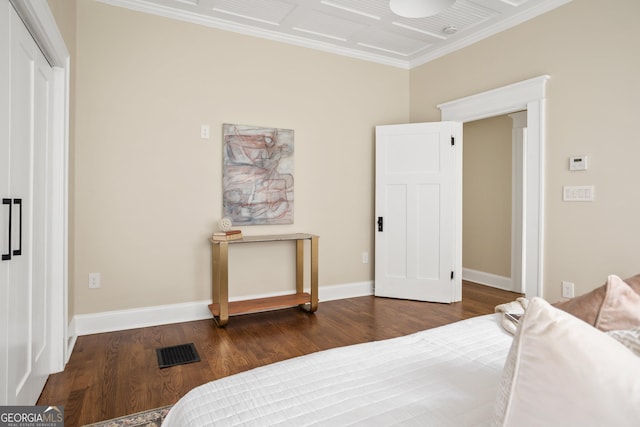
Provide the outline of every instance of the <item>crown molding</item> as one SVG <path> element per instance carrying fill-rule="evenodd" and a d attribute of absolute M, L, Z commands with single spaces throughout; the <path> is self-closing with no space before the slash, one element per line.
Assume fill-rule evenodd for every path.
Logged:
<path fill-rule="evenodd" d="M 405 69 L 409 69 L 409 62 L 407 61 L 369 53 L 354 49 L 345 48 L 322 42 L 252 27 L 231 22 L 218 18 L 185 11 L 155 4 L 142 0 L 97 0 L 98 2 L 121 7 L 137 11 L 205 26 L 218 29 L 285 43 L 349 57 Z"/>
<path fill-rule="evenodd" d="M 128 9 L 223 30 L 322 51 L 404 69 L 411 69 L 468 46 L 520 24 L 572 1 L 573 0 L 549 0 L 479 31 L 461 38 L 446 45 L 441 48 L 421 56 L 414 60 L 403 60 L 350 48 L 346 48 L 318 41 L 244 25 L 209 16 L 160 5 L 144 0 L 97 0 L 99 2 Z"/>
<path fill-rule="evenodd" d="M 409 61 L 408 68 L 411 69 L 424 64 L 492 36 L 518 25 L 543 14 L 572 1 L 573 0 L 550 0 L 527 10 L 477 32 L 446 45 L 440 49 L 428 53 L 414 60 Z"/>

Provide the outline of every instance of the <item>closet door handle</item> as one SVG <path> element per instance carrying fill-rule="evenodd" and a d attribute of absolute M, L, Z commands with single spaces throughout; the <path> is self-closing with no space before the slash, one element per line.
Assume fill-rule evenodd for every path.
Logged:
<path fill-rule="evenodd" d="M 9 205 L 9 210 L 8 233 L 8 251 L 6 254 L 2 253 L 2 259 L 3 261 L 7 260 L 11 260 L 11 246 L 12 224 L 12 205 L 11 207 L 12 200 L 9 198 L 3 198 L 2 200 L 2 204 L 5 205 Z"/>
<path fill-rule="evenodd" d="M 13 199 L 14 204 L 19 205 L 19 219 L 20 223 L 19 228 L 19 247 L 17 250 L 13 250 L 13 255 L 16 256 L 20 256 L 22 251 L 22 222 L 23 224 L 22 217 L 22 199 Z"/>

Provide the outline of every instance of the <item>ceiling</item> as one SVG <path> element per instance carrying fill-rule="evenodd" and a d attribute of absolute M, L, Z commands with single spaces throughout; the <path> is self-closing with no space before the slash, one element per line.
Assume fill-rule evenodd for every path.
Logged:
<path fill-rule="evenodd" d="M 457 0 L 452 7 L 435 16 L 416 19 L 399 17 L 391 12 L 387 0 L 98 0 L 104 3 L 217 28 L 321 50 L 407 69 L 417 66 L 512 27 L 566 3 L 572 0 Z"/>

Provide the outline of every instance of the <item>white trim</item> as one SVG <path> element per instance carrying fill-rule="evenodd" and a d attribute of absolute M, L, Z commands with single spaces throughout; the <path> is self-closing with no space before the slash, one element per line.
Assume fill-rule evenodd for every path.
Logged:
<path fill-rule="evenodd" d="M 526 118 L 527 116 L 526 112 L 521 111 L 508 115 L 512 120 L 512 199 L 511 217 L 512 219 L 511 234 L 511 265 L 512 287 L 514 292 L 524 293 L 523 262 L 524 255 L 523 240 L 523 225 L 525 218 L 525 213 L 524 198 L 526 181 L 525 178 L 526 171 L 524 163 L 524 154 L 526 150 L 527 128 Z"/>
<path fill-rule="evenodd" d="M 132 309 L 111 311 L 96 313 L 75 315 L 69 328 L 73 333 L 73 337 L 85 335 L 161 325 L 175 323 L 194 321 L 213 318 L 207 306 L 212 302 L 209 300 L 195 302 L 136 308 Z M 323 286 L 319 288 L 319 298 L 321 302 L 362 296 L 373 295 L 373 281 L 344 284 L 342 285 Z M 230 298 L 230 301 L 239 301 L 249 299 L 283 295 L 289 292 L 273 293 Z M 75 342 L 75 337 L 68 345 L 70 352 Z"/>
<path fill-rule="evenodd" d="M 96 0 L 103 3 L 128 9 L 205 26 L 218 29 L 280 42 L 363 60 L 396 67 L 406 69 L 410 66 L 408 61 L 391 58 L 386 56 L 369 53 L 355 49 L 342 47 L 319 41 L 249 26 L 224 20 L 219 18 L 180 10 L 162 5 L 150 3 L 143 0 Z"/>
<path fill-rule="evenodd" d="M 545 95 L 546 83 L 550 76 L 544 75 L 538 77 L 442 104 L 437 106 L 441 111 L 441 120 L 465 122 L 526 110 L 528 127 L 525 160 L 526 177 L 525 198 L 525 217 L 523 234 L 525 255 L 523 264 L 525 281 L 525 292 L 528 297 L 543 296 L 543 230 L 544 208 L 544 156 L 545 134 Z M 455 214 L 461 216 L 461 209 Z"/>
<path fill-rule="evenodd" d="M 556 8 L 570 2 L 572 0 L 549 0 L 528 9 L 514 16 L 487 27 L 481 31 L 462 37 L 456 41 L 446 45 L 439 49 L 409 61 L 371 53 L 351 48 L 347 48 L 302 37 L 252 27 L 197 13 L 190 12 L 163 5 L 142 0 L 97 0 L 103 3 L 126 8 L 141 12 L 224 30 L 304 47 L 381 64 L 388 65 L 404 69 L 410 69 L 451 53 L 527 21 Z"/>
<path fill-rule="evenodd" d="M 50 285 L 51 305 L 49 321 L 51 338 L 50 345 L 51 350 L 50 369 L 52 373 L 62 371 L 70 354 L 67 354 L 68 328 L 67 322 L 68 280 L 68 160 L 69 93 L 70 59 L 66 46 L 46 1 L 32 0 L 10 0 L 13 6 L 53 69 L 52 92 L 53 99 L 52 140 L 48 180 L 51 189 L 50 236 L 47 250 L 48 256 L 46 269 Z"/>
<path fill-rule="evenodd" d="M 213 318 L 207 306 L 212 302 L 208 300 L 195 302 L 138 308 L 134 309 L 118 310 L 88 314 L 78 314 L 74 316 L 75 326 L 75 332 L 77 336 L 154 326 L 173 323 L 185 322 Z"/>
<path fill-rule="evenodd" d="M 373 281 L 367 281 L 363 282 L 359 282 L 340 285 L 324 286 L 319 288 L 319 298 L 321 302 L 343 299 L 373 295 L 374 293 L 374 288 Z"/>
<path fill-rule="evenodd" d="M 514 291 L 512 278 L 479 271 L 467 268 L 463 268 L 462 276 L 464 280 L 501 289 L 509 291 Z"/>
<path fill-rule="evenodd" d="M 66 346 L 66 353 L 65 364 L 68 363 L 78 337 L 76 330 L 76 321 L 74 316 L 69 324 L 68 328 Z"/>
<path fill-rule="evenodd" d="M 531 8 L 522 13 L 499 22 L 480 31 L 473 33 L 469 36 L 462 38 L 455 42 L 447 44 L 440 49 L 430 52 L 409 62 L 409 69 L 416 67 L 468 46 L 518 25 L 572 1 L 573 0 L 549 0 Z"/>
<path fill-rule="evenodd" d="M 448 120 L 468 122 L 510 113 L 526 109 L 529 102 L 537 101 L 545 98 L 545 83 L 551 76 L 543 75 L 502 87 L 437 105 L 442 112 L 442 121 Z"/>
<path fill-rule="evenodd" d="M 65 43 L 47 3 L 35 0 L 10 0 L 15 9 L 43 53 L 45 57 L 53 67 L 66 67 L 66 62 L 69 57 L 69 53 Z"/>

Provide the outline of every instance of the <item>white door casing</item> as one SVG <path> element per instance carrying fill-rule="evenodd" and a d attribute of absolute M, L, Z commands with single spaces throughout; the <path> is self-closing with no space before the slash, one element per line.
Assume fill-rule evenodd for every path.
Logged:
<path fill-rule="evenodd" d="M 524 287 L 526 272 L 522 261 L 527 257 L 523 243 L 523 224 L 525 220 L 524 216 L 526 211 L 526 207 L 524 203 L 526 168 L 525 170 L 526 135 L 527 131 L 526 116 L 526 112 L 523 111 L 508 115 L 512 120 L 512 218 L 511 241 L 511 275 L 512 291 L 520 293 L 525 293 Z"/>
<path fill-rule="evenodd" d="M 453 213 L 461 201 L 460 181 L 455 179 L 455 171 L 462 166 L 461 150 L 457 149 L 462 137 L 462 127 L 460 123 L 426 123 L 380 126 L 376 127 L 376 184 L 375 295 L 379 296 L 448 303 L 461 300 L 461 219 L 458 223 Z"/>
<path fill-rule="evenodd" d="M 525 184 L 524 204 L 525 208 L 522 238 L 524 286 L 526 297 L 543 296 L 544 292 L 542 283 L 543 271 L 543 238 L 544 182 L 545 102 L 546 83 L 550 76 L 544 75 L 438 105 L 441 111 L 442 120 L 465 122 L 526 110 L 527 117 L 526 149 L 524 154 Z M 461 209 L 458 215 L 462 215 Z"/>

